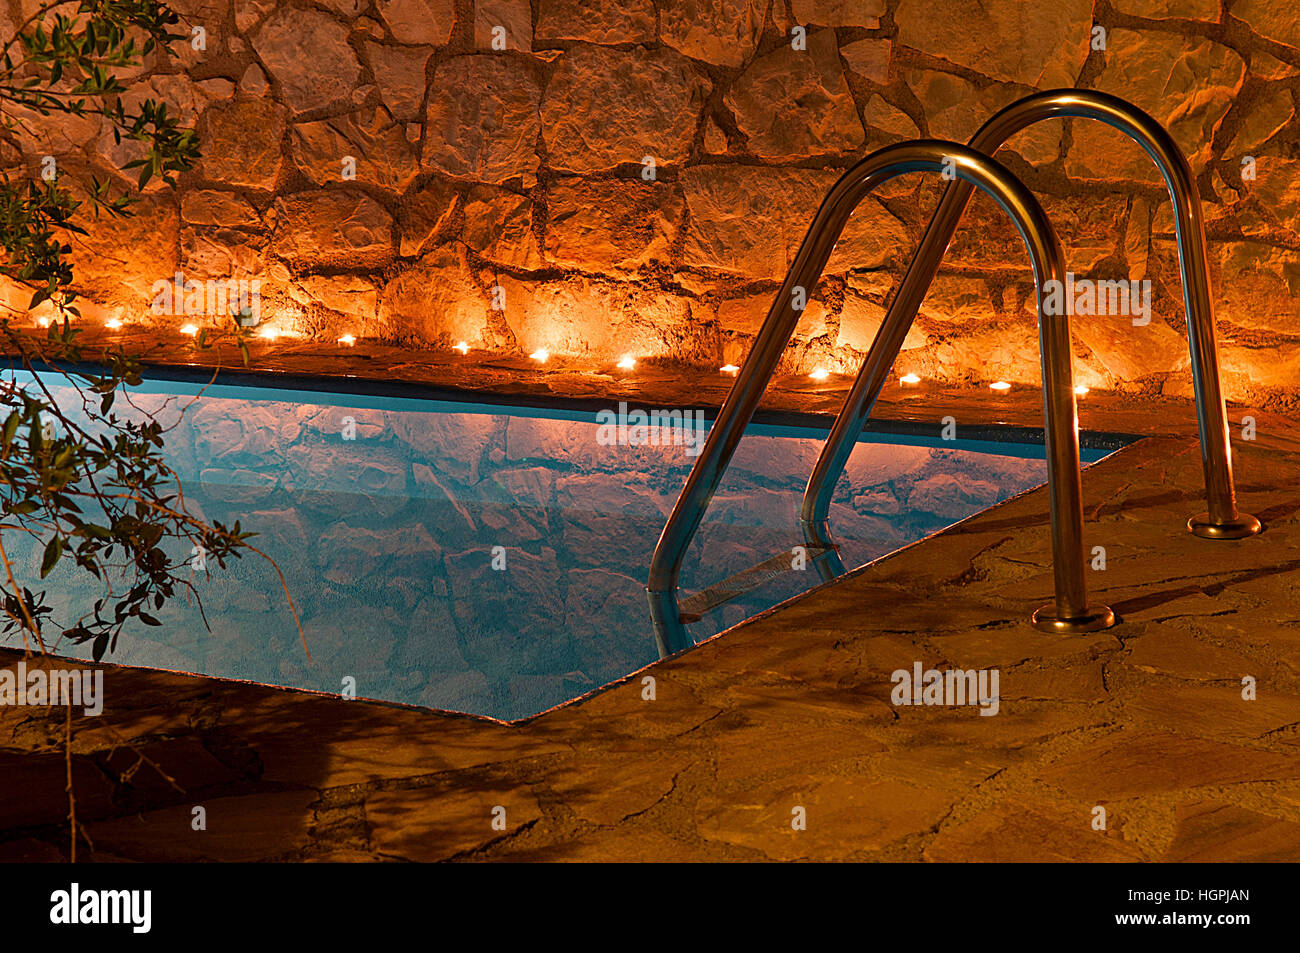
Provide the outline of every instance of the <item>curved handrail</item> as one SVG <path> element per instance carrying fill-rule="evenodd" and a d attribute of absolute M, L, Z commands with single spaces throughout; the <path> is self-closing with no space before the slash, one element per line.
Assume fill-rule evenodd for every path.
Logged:
<path fill-rule="evenodd" d="M 1032 94 L 1002 109 L 986 122 L 968 144 L 990 157 L 1014 134 L 1039 121 L 1056 116 L 1100 120 L 1129 135 L 1154 159 L 1172 197 L 1209 512 L 1189 519 L 1187 527 L 1199 537 L 1236 539 L 1256 534 L 1262 528 L 1255 517 L 1237 512 L 1225 405 L 1220 386 L 1203 222 L 1191 167 L 1170 134 L 1151 116 L 1122 99 L 1093 90 L 1059 89 Z M 801 523 L 808 544 L 832 547 L 827 515 L 835 487 L 935 275 L 974 189 L 967 181 L 955 181 L 948 186 L 869 351 L 869 355 L 834 424 L 807 485 L 801 509 Z M 833 549 L 817 568 L 827 580 L 846 570 Z"/>
<path fill-rule="evenodd" d="M 652 557 L 647 589 L 660 655 L 665 657 L 694 644 L 681 621 L 676 588 L 683 556 L 801 315 L 794 307 L 795 289 L 809 290 L 819 278 L 851 213 L 874 188 L 893 177 L 913 171 L 939 171 L 973 184 L 988 193 L 1013 219 L 1030 253 L 1037 290 L 1056 601 L 1035 613 L 1035 624 L 1064 631 L 1103 628 L 1115 620 L 1109 608 L 1088 606 L 1083 557 L 1081 485 L 1076 403 L 1073 388 L 1068 317 L 1045 312 L 1047 282 L 1064 280 L 1063 254 L 1054 230 L 1034 195 L 998 162 L 965 145 L 935 140 L 921 140 L 884 147 L 858 162 L 837 181 L 819 207 L 775 300 L 675 504 Z"/>

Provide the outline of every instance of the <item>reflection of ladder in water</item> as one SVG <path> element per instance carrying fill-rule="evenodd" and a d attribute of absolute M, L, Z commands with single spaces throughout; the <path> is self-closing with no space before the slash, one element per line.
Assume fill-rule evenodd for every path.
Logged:
<path fill-rule="evenodd" d="M 1069 88 L 1030 95 L 995 114 L 965 146 L 928 139 L 888 146 L 865 158 L 843 175 L 822 203 L 655 548 L 647 589 L 659 652 L 664 657 L 694 645 L 684 626 L 788 570 L 783 553 L 678 602 L 677 579 L 684 554 L 800 317 L 793 303 L 815 285 L 851 212 L 879 183 L 908 171 L 940 171 L 952 179 L 926 231 L 817 462 L 805 492 L 800 518 L 810 557 L 826 580 L 846 571 L 829 534 L 828 513 L 833 491 L 976 186 L 990 194 L 1015 222 L 1030 252 L 1037 286 L 1055 593 L 1055 601 L 1033 613 L 1034 626 L 1045 632 L 1068 633 L 1106 628 L 1116 619 L 1109 607 L 1088 605 L 1084 572 L 1078 423 L 1072 377 L 1068 315 L 1045 312 L 1045 289 L 1064 280 L 1062 252 L 1054 231 L 1037 200 L 1014 176 L 989 156 L 1017 132 L 1046 117 L 1073 117 L 1100 120 L 1132 137 L 1154 159 L 1170 191 L 1174 211 L 1209 511 L 1188 521 L 1190 531 L 1208 539 L 1238 539 L 1260 532 L 1260 521 L 1236 509 L 1225 406 L 1220 389 L 1203 222 L 1192 170 L 1169 133 L 1147 114 L 1115 96 Z"/>

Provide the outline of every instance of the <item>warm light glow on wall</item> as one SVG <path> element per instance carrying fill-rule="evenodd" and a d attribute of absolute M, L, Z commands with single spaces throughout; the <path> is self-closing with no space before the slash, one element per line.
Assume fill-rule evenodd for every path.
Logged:
<path fill-rule="evenodd" d="M 540 363 L 546 363 L 550 356 L 549 351 L 543 348 L 536 351 L 529 355 L 530 358 Z"/>
<path fill-rule="evenodd" d="M 990 389 L 1000 393 L 1004 393 L 1010 390 L 1012 385 L 1005 381 L 998 381 L 989 385 Z"/>
<path fill-rule="evenodd" d="M 259 337 L 270 340 L 274 340 L 279 336 L 280 332 L 270 326 L 264 327 L 259 331 Z"/>

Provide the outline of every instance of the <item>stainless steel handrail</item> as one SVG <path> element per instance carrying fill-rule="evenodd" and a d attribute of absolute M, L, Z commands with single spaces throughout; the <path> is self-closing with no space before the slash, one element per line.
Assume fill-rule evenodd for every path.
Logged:
<path fill-rule="evenodd" d="M 1039 202 L 1024 185 L 996 161 L 967 146 L 936 140 L 921 140 L 884 147 L 857 163 L 838 180 L 819 207 L 777 296 L 694 465 L 657 544 L 652 560 L 647 590 L 660 655 L 666 657 L 694 644 L 680 619 L 677 586 L 683 556 L 801 315 L 794 306 L 796 288 L 804 301 L 823 270 L 849 216 L 866 195 L 883 182 L 907 172 L 938 171 L 962 179 L 987 192 L 1012 217 L 1030 253 L 1038 295 L 1040 343 L 1056 601 L 1035 613 L 1036 624 L 1053 625 L 1064 632 L 1097 629 L 1113 624 L 1114 614 L 1107 606 L 1088 606 L 1083 554 L 1081 486 L 1076 402 L 1073 387 L 1068 316 L 1045 312 L 1047 282 L 1064 282 L 1064 263 L 1059 241 Z"/>
<path fill-rule="evenodd" d="M 1011 136 L 1038 121 L 1056 116 L 1101 120 L 1131 137 L 1154 159 L 1172 197 L 1201 444 L 1208 512 L 1188 519 L 1188 530 L 1205 538 L 1238 539 L 1261 532 L 1259 519 L 1237 511 L 1225 405 L 1220 385 L 1203 221 L 1192 171 L 1179 147 L 1165 129 L 1149 115 L 1122 99 L 1095 91 L 1060 89 L 1029 95 L 998 112 L 970 139 L 970 147 L 991 157 Z M 808 483 L 801 509 L 801 522 L 808 545 L 833 547 L 827 516 L 835 487 L 936 273 L 974 189 L 967 181 L 956 181 L 948 186 L 869 351 L 868 357 L 836 420 Z M 827 580 L 846 571 L 833 550 L 816 567 Z"/>

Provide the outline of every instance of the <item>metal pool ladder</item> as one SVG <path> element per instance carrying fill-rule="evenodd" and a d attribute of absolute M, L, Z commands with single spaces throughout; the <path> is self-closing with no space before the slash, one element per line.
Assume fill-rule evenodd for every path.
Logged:
<path fill-rule="evenodd" d="M 1236 511 L 1226 413 L 1219 382 L 1202 218 L 1190 167 L 1166 130 L 1145 113 L 1121 99 L 1092 91 L 1067 89 L 1033 94 L 996 113 L 966 146 L 932 139 L 888 146 L 863 159 L 841 177 L 821 205 L 661 535 L 652 558 L 647 590 L 659 653 L 663 658 L 694 645 L 684 626 L 789 569 L 790 554 L 782 553 L 679 602 L 676 588 L 682 559 L 800 316 L 792 302 L 807 299 L 852 211 L 878 184 L 910 171 L 941 171 L 954 182 L 946 190 L 818 460 L 804 496 L 801 518 L 809 558 L 826 581 L 846 571 L 828 529 L 827 515 L 833 490 L 976 186 L 988 193 L 1010 215 L 1030 251 L 1037 291 L 1055 599 L 1032 614 L 1033 625 L 1042 631 L 1064 633 L 1092 631 L 1114 625 L 1115 615 L 1107 606 L 1089 605 L 1084 571 L 1078 422 L 1072 375 L 1068 315 L 1045 312 L 1045 289 L 1066 276 L 1059 239 L 1037 200 L 1009 171 L 988 156 L 1019 130 L 1043 118 L 1066 116 L 1099 119 L 1130 135 L 1156 161 L 1173 199 L 1209 512 L 1188 521 L 1190 531 L 1206 538 L 1237 539 L 1260 532 L 1259 520 Z"/>
<path fill-rule="evenodd" d="M 861 160 L 839 179 L 819 208 L 783 284 L 694 465 L 655 548 L 647 588 L 659 651 L 663 657 L 684 650 L 694 644 L 684 626 L 703 610 L 718 607 L 729 590 L 739 590 L 746 581 L 733 579 L 685 603 L 689 610 L 685 619 L 678 601 L 677 581 L 684 554 L 801 315 L 795 306 L 818 279 L 850 215 L 866 195 L 883 182 L 907 172 L 936 171 L 968 182 L 988 193 L 1013 219 L 1029 251 L 1038 291 L 1040 350 L 1044 387 L 1044 410 L 1057 602 L 1038 611 L 1043 620 L 1077 630 L 1103 628 L 1115 621 L 1109 607 L 1088 605 L 1082 553 L 1082 513 L 1077 418 L 1071 368 L 1068 318 L 1047 313 L 1049 282 L 1064 283 L 1065 271 L 1060 243 L 1039 202 L 1020 181 L 997 162 L 963 144 L 933 140 L 920 140 L 885 147 Z M 830 558 L 830 551 L 809 553 L 816 560 Z M 774 563 L 770 559 L 749 574 Z"/>
<path fill-rule="evenodd" d="M 1210 539 L 1240 539 L 1262 531 L 1258 518 L 1237 511 L 1225 404 L 1220 387 L 1203 218 L 1191 168 L 1169 133 L 1149 115 L 1121 98 L 1090 90 L 1060 89 L 1034 94 L 1012 103 L 990 118 L 970 141 L 969 146 L 990 157 L 1014 134 L 1045 118 L 1066 117 L 1097 119 L 1127 134 L 1150 155 L 1163 177 L 1172 199 L 1201 446 L 1208 511 L 1187 521 L 1190 532 Z M 833 547 L 827 517 L 834 489 L 936 273 L 974 190 L 966 181 L 955 181 L 947 188 L 882 323 L 860 373 L 814 467 L 801 507 L 801 523 L 808 546 Z M 846 571 L 833 549 L 827 559 L 818 563 L 819 573 L 828 580 Z"/>

